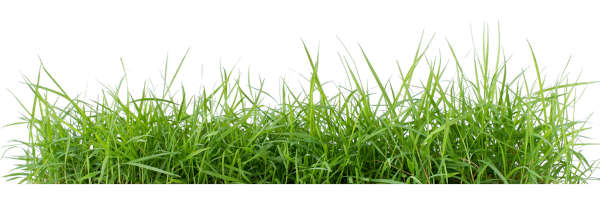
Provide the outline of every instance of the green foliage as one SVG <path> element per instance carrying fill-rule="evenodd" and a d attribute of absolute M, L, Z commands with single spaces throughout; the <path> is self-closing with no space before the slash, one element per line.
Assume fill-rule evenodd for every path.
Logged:
<path fill-rule="evenodd" d="M 575 88 L 589 83 L 569 83 L 565 76 L 549 87 L 545 84 L 532 48 L 531 52 L 537 80 L 529 85 L 524 71 L 511 78 L 507 72 L 507 60 L 498 48 L 495 57 L 490 57 L 489 37 L 484 33 L 483 48 L 473 59 L 474 72 L 466 73 L 452 46 L 448 45 L 456 71 L 456 79 L 444 82 L 441 77 L 449 71 L 440 59 L 428 59 L 425 54 L 431 40 L 426 43 L 420 42 L 413 61 L 407 72 L 399 68 L 400 84 L 382 82 L 362 48 L 362 56 L 378 86 L 377 95 L 368 90 L 359 77 L 353 59 L 340 55 L 351 85 L 341 88 L 335 95 L 327 95 L 319 78 L 319 57 L 304 47 L 312 72 L 306 92 L 295 92 L 283 81 L 276 105 L 263 104 L 263 99 L 273 97 L 263 89 L 264 82 L 243 84 L 229 72 L 222 70 L 220 86 L 212 90 L 205 89 L 196 96 L 187 96 L 183 87 L 177 99 L 169 92 L 182 65 L 183 58 L 172 77 L 164 76 L 163 89 L 159 94 L 145 87 L 140 97 L 119 95 L 125 76 L 115 89 L 105 89 L 99 99 L 88 101 L 70 96 L 43 66 L 36 80 L 24 80 L 35 98 L 30 106 L 22 105 L 25 112 L 23 122 L 29 129 L 29 140 L 23 142 L 25 155 L 14 158 L 21 161 L 9 178 L 29 183 L 584 183 L 592 169 L 590 164 L 575 148 L 581 144 L 581 132 L 587 129 L 583 121 L 574 121 Z M 41 75 L 49 77 L 53 83 L 50 87 L 40 84 Z M 427 80 L 416 82 L 412 79 L 415 74 L 425 74 Z M 57 104 L 49 99 L 54 95 L 66 104 Z M 419 65 L 424 66 L 424 72 L 417 72 Z"/>

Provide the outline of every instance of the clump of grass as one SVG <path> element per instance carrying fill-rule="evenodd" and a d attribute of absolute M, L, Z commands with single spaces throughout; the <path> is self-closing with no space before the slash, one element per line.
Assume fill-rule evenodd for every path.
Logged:
<path fill-rule="evenodd" d="M 370 70 L 369 76 L 377 82 L 377 95 L 368 89 L 361 80 L 354 61 L 346 56 L 339 56 L 351 84 L 339 88 L 337 93 L 326 93 L 319 76 L 319 57 L 304 47 L 312 72 L 305 91 L 296 92 L 283 81 L 278 99 L 263 89 L 264 81 L 244 84 L 230 72 L 222 70 L 220 86 L 211 90 L 204 89 L 197 96 L 187 96 L 183 87 L 177 98 L 170 92 L 182 64 L 170 78 L 165 76 L 161 93 L 145 87 L 140 96 L 120 95 L 123 79 L 115 89 L 106 88 L 97 100 L 77 99 L 66 92 L 43 65 L 36 80 L 24 79 L 35 99 L 30 106 L 21 104 L 25 112 L 22 123 L 29 127 L 29 140 L 23 142 L 25 155 L 15 158 L 21 161 L 9 178 L 29 183 L 585 183 L 592 166 L 576 149 L 581 143 L 581 132 L 586 130 L 584 122 L 574 120 L 575 88 L 589 83 L 569 82 L 565 76 L 548 86 L 543 79 L 532 48 L 531 55 L 535 69 L 536 81 L 528 82 L 525 70 L 513 76 L 508 74 L 506 59 L 498 45 L 498 51 L 490 51 L 489 38 L 485 32 L 481 52 L 473 56 L 473 72 L 467 72 L 448 42 L 455 72 L 450 73 L 441 58 L 430 59 L 425 56 L 431 42 L 421 40 L 411 65 L 406 69 L 397 68 L 401 83 L 382 82 L 364 51 L 361 57 Z M 50 87 L 39 83 L 43 74 L 53 81 Z M 446 74 L 455 74 L 456 78 L 449 82 L 440 79 Z M 412 80 L 415 73 L 428 76 L 422 81 Z M 264 98 L 273 98 L 277 104 L 264 104 Z M 66 104 L 55 104 L 51 97 L 61 99 Z M 419 64 L 425 67 L 423 72 L 417 72 Z"/>

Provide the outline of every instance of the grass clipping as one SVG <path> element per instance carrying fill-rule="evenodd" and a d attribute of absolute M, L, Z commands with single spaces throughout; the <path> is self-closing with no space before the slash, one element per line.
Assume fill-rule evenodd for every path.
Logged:
<path fill-rule="evenodd" d="M 581 145 L 581 132 L 587 129 L 584 121 L 574 121 L 575 88 L 589 83 L 575 82 L 569 83 L 565 76 L 550 86 L 545 84 L 530 44 L 536 80 L 528 82 L 523 71 L 507 79 L 507 61 L 500 49 L 490 52 L 489 33 L 484 33 L 483 48 L 473 58 L 474 72 L 466 73 L 449 42 L 448 48 L 452 55 L 450 66 L 455 67 L 456 78 L 449 82 L 440 79 L 449 71 L 441 59 L 427 59 L 425 53 L 431 42 L 421 40 L 411 65 L 405 71 L 398 67 L 401 84 L 382 81 L 362 49 L 361 58 L 371 71 L 367 76 L 376 81 L 375 94 L 362 83 L 351 56 L 339 56 L 348 76 L 349 85 L 338 89 L 338 93 L 328 95 L 319 79 L 319 59 L 304 46 L 312 72 L 304 92 L 294 92 L 283 80 L 275 104 L 264 104 L 263 99 L 273 97 L 263 89 L 264 82 L 243 84 L 229 72 L 222 70 L 220 86 L 189 98 L 183 89 L 175 96 L 170 91 L 181 66 L 169 77 L 165 74 L 162 93 L 145 88 L 139 97 L 120 95 L 123 79 L 115 89 L 106 89 L 96 101 L 88 101 L 69 95 L 42 65 L 37 80 L 24 79 L 35 99 L 31 105 L 21 104 L 25 112 L 21 124 L 29 128 L 29 140 L 20 142 L 25 153 L 17 158 L 20 162 L 7 179 L 30 183 L 325 183 L 581 183 L 585 183 L 593 167 L 575 148 Z M 48 86 L 40 84 L 40 76 L 48 77 L 53 83 Z M 413 81 L 414 74 L 426 74 L 426 80 Z M 56 104 L 51 97 L 61 99 L 66 104 Z M 426 67 L 423 72 L 416 72 L 418 64 Z"/>

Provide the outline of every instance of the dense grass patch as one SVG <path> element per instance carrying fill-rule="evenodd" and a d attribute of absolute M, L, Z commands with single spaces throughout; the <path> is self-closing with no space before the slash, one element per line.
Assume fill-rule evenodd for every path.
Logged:
<path fill-rule="evenodd" d="M 263 79 L 258 83 L 242 82 L 229 71 L 222 70 L 220 86 L 188 96 L 183 88 L 172 96 L 173 84 L 182 64 L 169 77 L 165 74 L 162 90 L 144 89 L 139 97 L 123 91 L 124 79 L 114 89 L 106 88 L 100 98 L 93 100 L 77 98 L 66 92 L 43 65 L 36 80 L 24 79 L 35 99 L 32 104 L 21 103 L 24 110 L 23 124 L 30 129 L 29 139 L 22 142 L 25 155 L 15 158 L 22 161 L 8 178 L 29 183 L 584 183 L 591 170 L 591 165 L 575 148 L 583 143 L 581 133 L 586 129 L 584 121 L 574 121 L 575 88 L 588 83 L 570 82 L 565 75 L 552 84 L 546 84 L 530 45 L 533 69 L 509 74 L 507 68 L 508 61 L 500 49 L 491 51 L 489 37 L 485 33 L 482 48 L 466 64 L 457 58 L 449 43 L 448 50 L 452 56 L 448 65 L 439 57 L 431 59 L 425 55 L 431 41 L 421 41 L 410 66 L 398 69 L 399 84 L 380 79 L 366 54 L 361 51 L 361 60 L 371 71 L 360 76 L 373 78 L 377 86 L 370 90 L 360 78 L 354 61 L 347 56 L 339 56 L 350 84 L 337 87 L 338 93 L 327 93 L 319 77 L 319 57 L 304 46 L 312 73 L 303 91 L 293 90 L 284 80 L 279 90 L 266 92 Z M 39 84 L 42 76 L 51 79 L 51 85 Z M 456 75 L 452 81 L 442 80 L 442 75 Z M 427 75 L 425 80 L 412 79 L 416 74 Z M 535 80 L 528 82 L 526 74 L 535 74 Z M 466 65 L 472 65 L 473 71 L 465 72 Z M 274 100 L 276 104 L 265 104 L 265 99 Z"/>

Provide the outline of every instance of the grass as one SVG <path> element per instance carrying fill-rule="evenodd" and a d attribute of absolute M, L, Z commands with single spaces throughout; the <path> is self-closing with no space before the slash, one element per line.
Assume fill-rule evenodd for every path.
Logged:
<path fill-rule="evenodd" d="M 7 179 L 30 183 L 328 183 L 585 183 L 593 167 L 576 148 L 585 144 L 581 133 L 586 130 L 585 121 L 575 121 L 576 88 L 590 83 L 569 81 L 565 73 L 553 84 L 546 84 L 530 44 L 533 69 L 509 74 L 505 57 L 498 40 L 498 50 L 490 50 L 489 32 L 484 32 L 481 49 L 464 65 L 449 42 L 450 64 L 444 64 L 442 57 L 430 58 L 425 55 L 432 40 L 420 40 L 412 63 L 405 69 L 398 67 L 399 84 L 380 79 L 366 53 L 361 49 L 361 58 L 371 72 L 360 75 L 351 55 L 340 55 L 340 61 L 344 65 L 349 84 L 336 87 L 337 93 L 326 92 L 319 76 L 319 56 L 304 46 L 311 73 L 303 91 L 295 91 L 283 80 L 278 91 L 265 91 L 263 79 L 259 83 L 243 82 L 230 71 L 222 70 L 219 87 L 188 96 L 183 87 L 173 96 L 173 85 L 183 63 L 185 55 L 174 74 L 163 76 L 162 90 L 156 91 L 145 86 L 139 97 L 122 90 L 126 75 L 115 88 L 105 88 L 99 98 L 94 100 L 75 97 L 66 92 L 42 64 L 36 80 L 25 78 L 25 83 L 34 97 L 33 104 L 19 102 L 24 110 L 22 121 L 14 124 L 28 126 L 29 139 L 20 141 L 24 154 L 14 158 L 20 162 Z M 359 76 L 375 79 L 377 88 L 370 90 Z M 42 76 L 53 81 L 48 86 L 39 83 Z M 413 79 L 416 74 L 426 76 L 425 81 Z M 528 74 L 535 74 L 535 81 L 527 80 Z M 446 81 L 441 78 L 455 75 L 454 80 Z M 264 99 L 273 100 L 276 104 L 266 104 Z M 469 64 L 474 71 L 465 72 Z"/>

